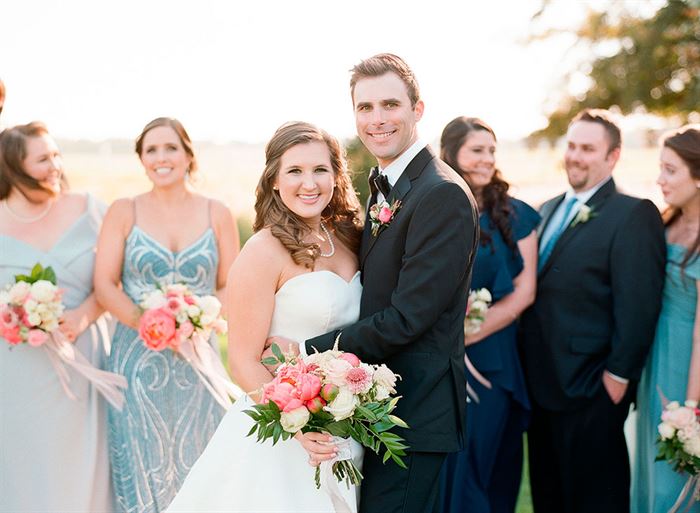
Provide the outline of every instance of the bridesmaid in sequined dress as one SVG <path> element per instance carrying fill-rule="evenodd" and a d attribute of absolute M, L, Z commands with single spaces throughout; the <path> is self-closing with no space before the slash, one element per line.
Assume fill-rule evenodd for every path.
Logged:
<path fill-rule="evenodd" d="M 130 198 L 117 200 L 107 212 L 99 240 L 95 273 L 95 287 L 99 300 L 119 321 L 112 343 L 112 352 L 108 361 L 108 370 L 125 375 L 129 385 L 125 408 L 121 413 L 110 408 L 108 421 L 111 466 L 118 506 L 122 512 L 144 513 L 159 512 L 167 507 L 216 428 L 224 413 L 188 364 L 169 350 L 157 353 L 145 347 L 137 332 L 140 315 L 138 304 L 144 292 L 164 283 L 184 283 L 197 294 L 216 294 L 222 298 L 228 269 L 239 250 L 238 232 L 232 215 L 223 204 L 192 192 L 187 179 L 198 167 L 189 137 L 181 124 L 173 118 L 157 118 L 146 126 L 136 141 L 136 151 L 153 186 L 149 192 Z"/>

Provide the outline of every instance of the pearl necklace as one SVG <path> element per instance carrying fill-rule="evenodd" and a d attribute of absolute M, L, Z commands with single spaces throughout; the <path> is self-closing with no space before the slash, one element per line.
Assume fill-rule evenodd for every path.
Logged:
<path fill-rule="evenodd" d="M 53 201 L 50 202 L 43 212 L 33 217 L 25 217 L 20 215 L 13 211 L 6 199 L 2 200 L 3 206 L 7 213 L 17 221 L 26 224 L 30 224 L 38 221 L 44 218 L 49 212 L 52 208 L 54 203 Z"/>
<path fill-rule="evenodd" d="M 330 251 L 327 253 L 319 252 L 319 257 L 332 257 L 335 252 L 335 247 L 330 233 L 323 222 L 321 220 L 320 226 L 326 237 L 330 246 Z"/>

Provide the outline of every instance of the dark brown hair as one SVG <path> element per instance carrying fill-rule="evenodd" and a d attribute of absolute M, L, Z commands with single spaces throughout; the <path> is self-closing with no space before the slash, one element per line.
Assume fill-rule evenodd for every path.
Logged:
<path fill-rule="evenodd" d="M 577 114 L 570 123 L 569 126 L 576 122 L 581 121 L 596 123 L 603 127 L 607 136 L 609 145 L 608 148 L 608 154 L 614 150 L 620 148 L 622 142 L 620 129 L 614 121 L 609 111 L 602 109 L 585 109 Z"/>
<path fill-rule="evenodd" d="M 413 72 L 404 60 L 394 54 L 386 53 L 382 53 L 361 61 L 351 69 L 351 78 L 350 82 L 351 96 L 354 104 L 354 90 L 358 81 L 365 78 L 369 78 L 378 77 L 391 72 L 396 74 L 405 84 L 407 89 L 407 93 L 413 108 L 420 99 L 419 85 Z"/>
<path fill-rule="evenodd" d="M 41 122 L 35 121 L 25 125 L 18 125 L 4 130 L 0 135 L 0 200 L 8 197 L 12 189 L 16 188 L 28 201 L 32 201 L 23 190 L 43 191 L 55 197 L 56 192 L 43 186 L 40 182 L 27 174 L 23 167 L 23 162 L 27 156 L 27 142 L 29 138 L 39 137 L 49 134 L 47 127 Z M 61 185 L 64 190 L 68 188 L 68 183 L 63 172 L 61 178 Z"/>
<path fill-rule="evenodd" d="M 190 165 L 188 171 L 189 176 L 194 176 L 198 169 L 197 159 L 194 153 L 192 142 L 189 136 L 181 122 L 174 118 L 164 117 L 160 117 L 151 121 L 145 126 L 135 142 L 135 151 L 141 159 L 143 148 L 143 140 L 146 134 L 151 130 L 157 127 L 166 126 L 172 128 L 176 133 L 186 153 L 191 159 Z"/>
<path fill-rule="evenodd" d="M 328 148 L 336 184 L 330 201 L 321 216 L 334 230 L 336 235 L 351 251 L 356 252 L 359 247 L 361 230 L 360 207 L 348 172 L 343 150 L 337 140 L 326 132 L 309 123 L 301 122 L 289 122 L 279 127 L 266 146 L 266 164 L 256 189 L 256 199 L 255 206 L 256 216 L 253 228 L 256 232 L 268 226 L 273 234 L 290 253 L 295 263 L 312 269 L 315 261 L 320 256 L 320 246 L 315 243 L 307 243 L 302 240 L 310 231 L 309 226 L 286 206 L 274 186 L 280 168 L 282 155 L 293 146 L 316 141 L 325 143 Z"/>
<path fill-rule="evenodd" d="M 663 146 L 672 150 L 681 158 L 688 167 L 692 178 L 696 181 L 700 181 L 700 125 L 687 125 L 677 130 L 666 135 L 663 139 Z M 686 253 L 681 263 L 681 269 L 684 269 L 688 262 L 697 257 L 700 252 L 700 231 L 696 237 L 693 243 Z M 673 207 L 669 207 L 664 212 L 663 216 L 666 226 L 669 226 L 678 220 L 681 215 L 680 209 Z"/>
<path fill-rule="evenodd" d="M 497 228 L 506 244 L 514 252 L 517 248 L 513 235 L 510 217 L 513 211 L 508 194 L 509 184 L 502 178 L 499 170 L 495 169 L 492 179 L 481 191 L 481 208 L 488 213 L 491 223 L 490 228 Z M 496 135 L 492 128 L 480 119 L 461 116 L 449 122 L 443 130 L 441 137 L 441 159 L 460 174 L 471 188 L 467 172 L 459 167 L 457 160 L 457 154 L 466 141 L 469 135 L 476 131 L 485 131 L 489 133 L 496 139 Z M 480 243 L 484 246 L 489 245 L 493 249 L 492 236 L 485 230 L 481 230 Z"/>

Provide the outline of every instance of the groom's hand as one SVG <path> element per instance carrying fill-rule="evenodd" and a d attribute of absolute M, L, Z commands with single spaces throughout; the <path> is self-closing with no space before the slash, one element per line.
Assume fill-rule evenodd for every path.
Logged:
<path fill-rule="evenodd" d="M 627 383 L 623 383 L 613 377 L 609 371 L 605 370 L 603 373 L 602 380 L 604 387 L 611 400 L 614 404 L 619 404 L 622 400 L 626 392 L 628 385 Z"/>

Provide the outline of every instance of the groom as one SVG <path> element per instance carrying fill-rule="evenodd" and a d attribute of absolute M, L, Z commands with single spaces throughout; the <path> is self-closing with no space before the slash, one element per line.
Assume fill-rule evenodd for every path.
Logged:
<path fill-rule="evenodd" d="M 477 211 L 473 196 L 462 178 L 437 157 L 418 137 L 416 125 L 423 115 L 424 106 L 414 73 L 402 59 L 392 54 L 380 54 L 363 61 L 353 68 L 350 84 L 358 135 L 369 151 L 377 158 L 379 170 L 373 169 L 370 205 L 377 203 L 397 204 L 391 221 L 379 224 L 375 235 L 369 216 L 366 220 L 360 252 L 363 290 L 359 323 L 306 341 L 300 349 L 324 351 L 332 348 L 337 337 L 341 349 L 355 354 L 366 363 L 384 363 L 402 377 L 397 386 L 398 395 L 402 396 L 395 413 L 407 422 L 411 428 L 401 433 L 410 447 L 406 471 L 392 463 L 382 464 L 381 458 L 368 449 L 365 453 L 360 512 L 436 512 L 440 469 L 447 453 L 463 448 L 465 395 L 463 323 L 478 233 Z"/>

